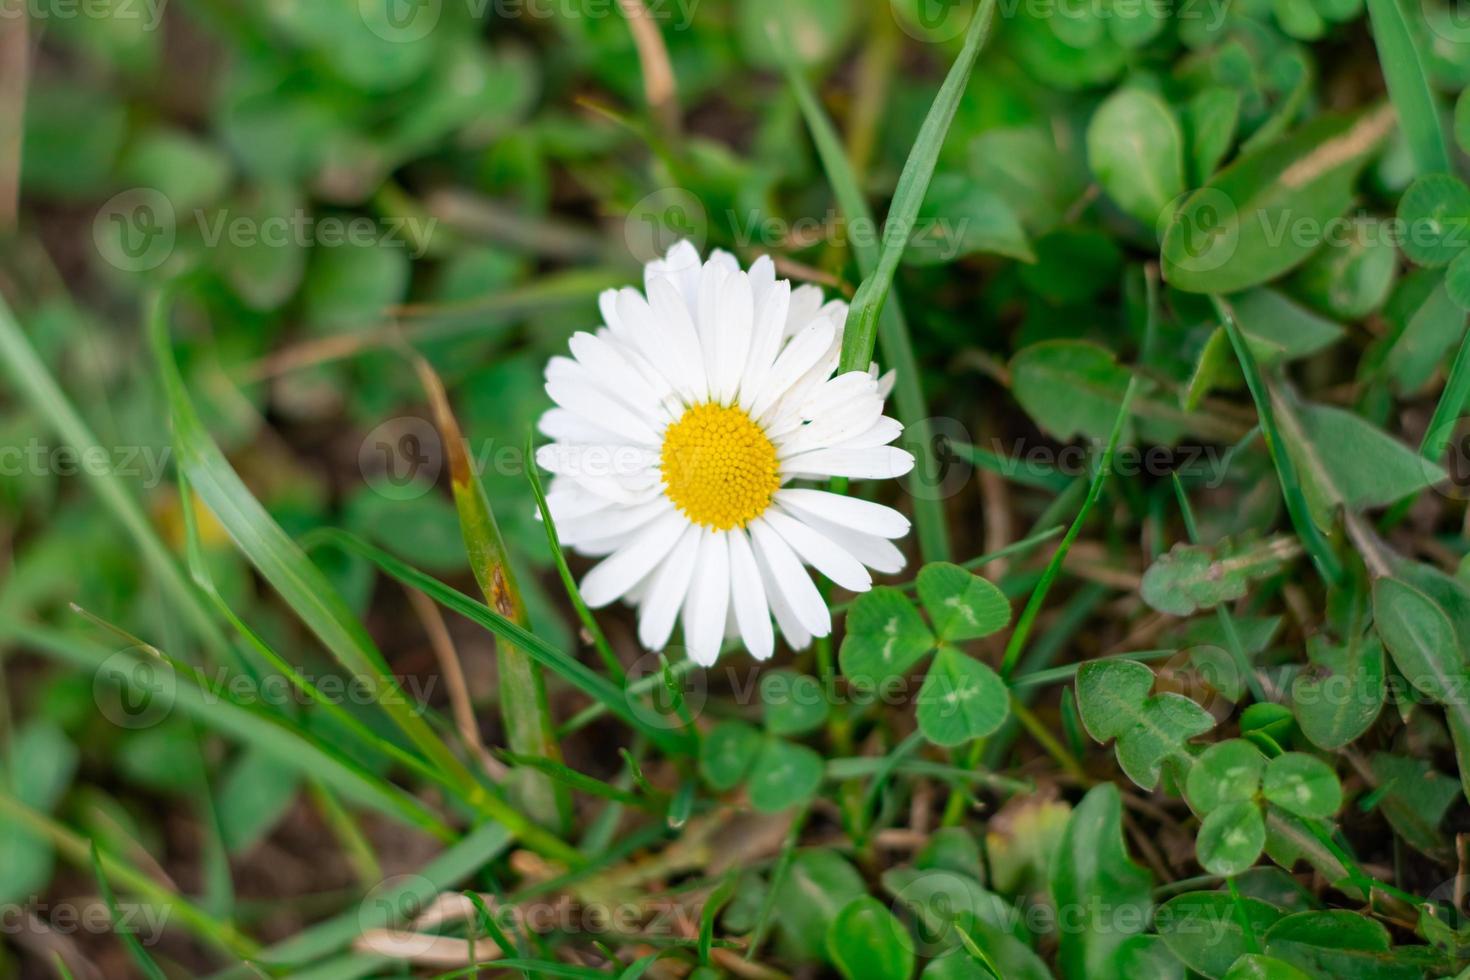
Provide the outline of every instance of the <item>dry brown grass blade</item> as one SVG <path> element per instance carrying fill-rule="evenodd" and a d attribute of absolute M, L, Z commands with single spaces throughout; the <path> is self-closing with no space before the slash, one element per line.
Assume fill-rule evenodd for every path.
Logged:
<path fill-rule="evenodd" d="M 640 59 L 646 99 L 656 124 L 664 138 L 671 143 L 677 142 L 681 128 L 675 79 L 667 48 L 659 28 L 642 0 L 619 0 L 620 7 L 628 23 Z"/>

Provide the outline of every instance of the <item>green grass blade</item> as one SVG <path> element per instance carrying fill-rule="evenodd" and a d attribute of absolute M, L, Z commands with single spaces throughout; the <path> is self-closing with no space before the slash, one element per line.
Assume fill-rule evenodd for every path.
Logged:
<path fill-rule="evenodd" d="M 256 943 L 229 924 L 220 921 L 129 863 L 106 852 L 99 852 L 97 862 L 106 878 L 114 885 L 160 909 L 167 909 L 169 917 L 180 926 L 208 944 L 234 958 L 249 959 L 260 950 Z M 0 792 L 0 814 L 49 841 L 68 862 L 80 869 L 92 868 L 93 845 L 90 841 L 9 795 Z"/>
<path fill-rule="evenodd" d="M 875 228 L 873 214 L 863 194 L 843 144 L 788 47 L 778 44 L 789 83 L 792 87 L 839 206 L 851 224 L 863 223 Z M 885 364 L 896 370 L 894 397 L 897 417 L 909 434 L 909 442 L 920 449 L 920 466 L 931 464 L 933 455 L 928 413 L 922 389 L 919 369 L 902 308 L 894 296 L 883 307 L 878 323 L 878 340 L 882 345 Z M 942 501 L 921 493 L 913 493 L 916 533 L 924 561 L 946 560 L 949 555 L 947 523 Z M 855 236 L 852 244 L 862 276 L 869 277 L 879 270 L 880 247 L 867 236 Z"/>
<path fill-rule="evenodd" d="M 1294 528 L 1324 579 L 1330 584 L 1337 584 L 1342 578 L 1342 565 L 1311 516 L 1296 468 L 1282 440 L 1272 405 L 1270 392 L 1228 302 L 1212 294 L 1211 299 L 1218 316 L 1226 329 L 1256 407 L 1263 438 L 1278 475 L 1287 509 Z"/>
<path fill-rule="evenodd" d="M 173 668 L 171 689 L 160 687 L 159 696 L 169 695 L 172 707 L 182 711 L 206 727 L 240 743 L 254 746 L 291 768 L 318 779 L 354 801 L 439 838 L 452 840 L 453 832 L 421 801 L 367 770 L 331 746 L 315 741 L 278 713 L 238 702 L 226 687 L 216 690 L 200 686 L 186 665 L 168 661 Z M 117 651 L 51 628 L 0 621 L 0 636 L 21 643 L 102 677 L 105 672 L 119 683 L 131 682 L 129 664 L 116 660 Z"/>
<path fill-rule="evenodd" d="M 153 298 L 148 317 L 149 331 L 173 421 L 177 463 L 199 495 L 252 564 L 279 593 L 334 657 L 358 678 L 371 683 L 376 703 L 430 762 L 445 775 L 471 805 L 502 820 L 530 846 L 561 858 L 577 859 L 574 851 L 487 791 L 416 710 L 410 698 L 398 687 L 370 636 L 323 573 L 285 533 L 248 490 L 203 426 L 174 361 L 168 338 L 168 299 L 161 294 Z"/>
<path fill-rule="evenodd" d="M 1051 587 L 1059 576 L 1066 557 L 1100 495 L 1113 466 L 1113 458 L 1129 415 L 1138 384 L 1138 376 L 1133 374 L 1125 392 L 1102 457 L 1088 487 L 1087 494 L 1080 509 L 1054 553 L 1038 585 L 1032 592 L 1006 646 L 1000 671 L 1002 677 L 1009 680 L 1023 651 L 1031 630 Z"/>
<path fill-rule="evenodd" d="M 174 556 L 170 553 L 130 489 L 117 474 L 92 467 L 81 468 L 99 499 L 132 539 L 144 562 L 158 578 L 165 592 L 173 599 L 191 629 L 206 645 L 219 663 L 229 660 L 229 646 L 222 631 L 191 589 Z M 8 306 L 0 296 L 0 359 L 8 368 L 14 383 L 38 413 L 47 420 L 60 438 L 84 457 L 100 444 L 34 350 Z"/>
<path fill-rule="evenodd" d="M 471 568 L 489 607 L 521 627 L 529 628 L 529 620 L 510 558 L 483 484 L 468 457 L 465 440 L 440 378 L 426 360 L 415 353 L 412 360 L 429 401 L 450 468 L 452 492 Z M 509 746 L 516 755 L 540 757 L 556 764 L 563 758 L 551 718 L 544 680 L 539 667 L 523 652 L 505 640 L 496 639 L 501 714 Z M 511 774 L 511 795 L 532 817 L 549 826 L 565 827 L 571 818 L 571 798 L 566 789 L 533 768 Z"/>
<path fill-rule="evenodd" d="M 423 592 L 435 601 L 522 648 L 543 666 L 597 701 L 666 752 L 686 755 L 693 747 L 688 736 L 651 722 L 626 693 L 582 663 L 480 603 L 353 535 L 339 530 L 325 529 L 311 534 L 312 542 L 328 543 L 371 561 L 391 578 Z"/>
<path fill-rule="evenodd" d="M 166 976 L 129 928 L 124 927 L 115 896 L 102 865 L 95 841 L 90 843 L 90 863 L 102 898 L 109 912 L 115 934 L 120 938 L 134 963 L 148 980 L 167 980 Z"/>
<path fill-rule="evenodd" d="M 961 50 L 930 107 L 898 181 L 884 228 L 883 243 L 874 271 L 862 282 L 850 306 L 839 371 L 865 370 L 872 359 L 878 321 L 938 161 L 938 157 L 979 54 L 989 35 L 996 0 L 982 0 L 968 27 Z"/>
<path fill-rule="evenodd" d="M 1419 175 L 1451 172 L 1450 156 L 1440 116 L 1429 80 L 1425 59 L 1416 40 L 1403 0 L 1367 0 L 1367 7 L 1380 63 L 1390 96 Z"/>
<path fill-rule="evenodd" d="M 1448 447 L 1456 426 L 1470 404 L 1470 335 L 1462 340 L 1443 390 L 1421 443 L 1421 454 L 1432 461 L 1439 461 Z"/>

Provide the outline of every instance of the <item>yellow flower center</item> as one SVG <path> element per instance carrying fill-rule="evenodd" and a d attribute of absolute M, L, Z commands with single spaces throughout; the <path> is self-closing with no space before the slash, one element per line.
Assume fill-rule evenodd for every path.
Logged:
<path fill-rule="evenodd" d="M 661 470 L 668 497 L 693 523 L 722 531 L 745 525 L 766 510 L 780 485 L 776 448 L 757 424 L 739 407 L 707 403 L 690 407 L 666 431 L 661 452 Z"/>

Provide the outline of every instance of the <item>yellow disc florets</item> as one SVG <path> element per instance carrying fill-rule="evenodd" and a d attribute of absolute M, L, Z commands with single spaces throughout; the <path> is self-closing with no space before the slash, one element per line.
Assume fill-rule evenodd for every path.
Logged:
<path fill-rule="evenodd" d="M 739 407 L 706 403 L 690 407 L 666 430 L 661 453 L 661 470 L 666 493 L 675 506 L 696 524 L 722 531 L 742 527 L 765 511 L 780 484 L 776 448 L 758 425 Z"/>

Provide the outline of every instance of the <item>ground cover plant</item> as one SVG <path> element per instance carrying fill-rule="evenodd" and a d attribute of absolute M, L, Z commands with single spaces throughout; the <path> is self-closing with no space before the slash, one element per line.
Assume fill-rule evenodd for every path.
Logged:
<path fill-rule="evenodd" d="M 1441 0 L 315 0 L 299 3 L 0 0 L 0 936 L 0 975 L 23 977 L 620 977 L 1387 980 L 1470 975 L 1470 429 L 1470 186 L 1470 25 Z"/>

